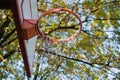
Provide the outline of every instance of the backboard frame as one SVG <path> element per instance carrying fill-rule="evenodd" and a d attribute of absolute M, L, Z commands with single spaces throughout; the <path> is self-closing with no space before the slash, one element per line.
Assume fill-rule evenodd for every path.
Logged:
<path fill-rule="evenodd" d="M 26 18 L 25 18 L 26 16 L 23 17 L 23 15 L 21 11 L 23 9 L 20 9 L 21 5 L 20 7 L 21 3 L 20 5 L 19 2 L 21 0 L 10 0 L 10 4 L 12 9 L 14 19 L 16 27 L 18 39 L 19 41 L 19 43 L 21 50 L 23 58 L 23 59 L 25 66 L 26 73 L 28 77 L 31 77 L 32 73 L 32 67 L 33 59 L 35 51 L 35 46 L 37 38 L 37 35 L 35 31 L 35 25 L 27 23 L 26 21 L 25 23 L 25 19 L 30 20 L 30 21 L 33 20 L 33 22 L 36 22 L 37 17 L 33 19 L 28 17 Z M 31 32 L 34 32 L 30 35 L 27 35 Z M 29 14 L 32 12 L 28 12 Z M 31 51 L 32 48 L 33 51 Z M 29 49 L 30 47 L 31 49 Z M 31 56 L 32 54 L 32 58 Z M 33 31 L 30 31 L 31 30 Z"/>

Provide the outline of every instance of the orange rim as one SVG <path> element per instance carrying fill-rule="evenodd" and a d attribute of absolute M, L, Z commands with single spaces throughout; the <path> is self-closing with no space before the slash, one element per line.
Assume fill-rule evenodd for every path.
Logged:
<path fill-rule="evenodd" d="M 80 32 L 81 34 L 82 26 L 82 22 L 79 16 L 80 15 L 78 15 L 74 12 L 70 10 L 63 8 L 54 8 L 56 9 L 51 9 L 45 12 L 43 12 L 39 18 L 37 23 L 36 26 L 37 33 L 39 37 L 42 37 L 42 39 L 46 40 L 50 43 L 57 44 L 64 42 L 67 42 L 72 40 L 77 37 Z M 39 29 L 39 24 L 38 26 L 39 21 L 42 17 L 51 13 L 59 12 L 63 11 L 61 12 L 67 12 L 73 14 L 76 18 L 77 16 L 78 21 L 79 19 L 80 24 L 78 25 L 80 25 L 78 30 L 71 36 L 69 38 L 63 39 L 62 40 L 58 39 L 50 38 L 46 35 Z"/>

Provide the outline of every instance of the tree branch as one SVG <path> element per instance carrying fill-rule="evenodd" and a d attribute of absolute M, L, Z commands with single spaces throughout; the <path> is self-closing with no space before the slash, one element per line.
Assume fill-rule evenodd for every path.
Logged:
<path fill-rule="evenodd" d="M 17 40 L 17 36 L 16 38 L 14 38 L 7 42 L 2 45 L 2 48 L 9 45 L 10 44 L 16 40 Z"/>
<path fill-rule="evenodd" d="M 2 38 L 5 32 L 4 28 L 8 27 L 11 21 L 10 20 L 7 15 L 6 21 L 0 26 L 0 40 Z"/>
<path fill-rule="evenodd" d="M 2 29 L 2 30 L 7 27 L 8 27 L 11 21 L 9 18 L 9 15 L 8 17 L 7 15 L 6 20 L 1 26 L 0 29 Z"/>
<path fill-rule="evenodd" d="M 15 27 L 11 32 L 6 35 L 2 41 L 0 41 L 0 45 L 2 48 L 3 45 L 1 44 L 4 44 L 5 40 L 6 42 L 8 38 L 11 37 L 12 33 L 13 35 L 16 30 Z"/>
<path fill-rule="evenodd" d="M 93 64 L 82 60 L 77 59 L 64 56 L 57 54 L 56 53 L 45 50 L 46 51 L 44 52 L 49 53 L 53 55 L 67 59 L 76 61 L 80 62 L 93 66 Z M 43 52 L 44 50 L 42 49 L 37 50 Z"/>
<path fill-rule="evenodd" d="M 111 73 L 107 72 L 107 70 L 104 70 L 107 68 L 99 67 L 100 66 L 101 65 L 107 66 L 110 67 L 109 65 L 105 64 L 102 63 L 102 65 L 101 62 L 100 65 L 99 64 L 99 63 L 97 63 L 95 64 L 99 65 L 98 67 L 97 65 L 96 67 L 94 63 L 92 63 L 78 59 L 72 58 L 65 56 L 59 55 L 61 54 L 56 54 L 56 53 L 45 50 L 41 49 L 37 50 L 42 52 L 43 52 L 43 51 L 50 54 L 60 57 L 66 59 L 75 61 L 83 63 L 91 66 L 98 69 L 103 71 L 109 74 L 115 76 Z"/>
<path fill-rule="evenodd" d="M 93 20 L 120 20 L 120 18 L 111 18 L 105 19 L 107 18 L 99 19 L 101 18 L 97 18 Z"/>
<path fill-rule="evenodd" d="M 13 50 L 9 52 L 2 57 L 2 59 L 0 59 L 0 62 L 4 61 L 3 60 L 8 58 L 13 55 L 16 51 L 17 50 Z"/>

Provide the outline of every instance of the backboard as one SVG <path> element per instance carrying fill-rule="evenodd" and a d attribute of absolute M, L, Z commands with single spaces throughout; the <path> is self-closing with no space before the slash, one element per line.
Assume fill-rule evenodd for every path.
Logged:
<path fill-rule="evenodd" d="M 19 39 L 20 47 L 21 49 L 24 62 L 26 71 L 28 77 L 31 77 L 32 71 L 32 66 L 35 50 L 35 46 L 37 38 L 37 35 L 35 29 L 35 23 L 36 23 L 38 18 L 37 5 L 37 0 L 10 0 L 11 7 L 13 12 L 13 16 L 14 18 L 17 31 L 18 39 Z"/>

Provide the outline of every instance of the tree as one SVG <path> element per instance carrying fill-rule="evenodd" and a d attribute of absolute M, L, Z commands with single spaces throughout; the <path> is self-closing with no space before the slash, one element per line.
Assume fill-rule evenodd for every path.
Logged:
<path fill-rule="evenodd" d="M 77 38 L 72 41 L 59 44 L 60 45 L 50 44 L 42 40 L 43 39 L 38 39 L 38 41 L 36 45 L 36 51 L 35 58 L 33 66 L 33 75 L 31 79 L 38 80 L 60 80 L 58 79 L 65 80 L 88 79 L 93 80 L 106 79 L 110 79 L 112 76 L 112 79 L 120 79 L 120 74 L 119 76 L 120 70 L 120 50 L 119 52 L 120 46 L 120 36 L 119 38 L 120 31 L 120 27 L 119 29 L 120 23 L 120 1 L 118 0 L 64 0 L 39 0 L 38 5 L 39 14 L 49 9 L 54 8 L 67 8 L 75 12 L 81 16 L 82 24 L 83 26 L 82 31 Z M 0 78 L 4 80 L 5 79 L 12 79 L 17 80 L 15 79 L 21 80 L 26 78 L 27 79 L 21 54 L 17 38 L 16 31 L 13 18 L 12 19 L 12 14 L 11 10 L 0 10 L 0 44 L 0 74 Z M 79 24 L 75 17 L 73 16 L 68 13 L 60 12 L 62 13 L 57 13 L 51 14 L 42 18 L 41 20 L 41 24 L 39 24 L 44 32 L 44 33 L 50 37 L 60 38 L 64 38 L 68 37 L 74 33 L 78 28 Z"/>

